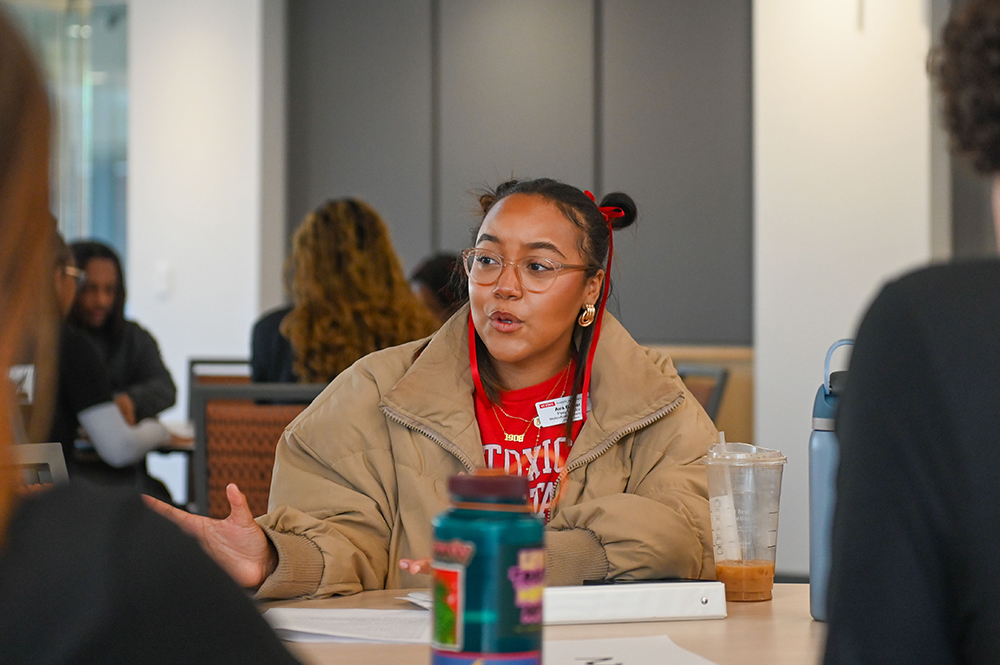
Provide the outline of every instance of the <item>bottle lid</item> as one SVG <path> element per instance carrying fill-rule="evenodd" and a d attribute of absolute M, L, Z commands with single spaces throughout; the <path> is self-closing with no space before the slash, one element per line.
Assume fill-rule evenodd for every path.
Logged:
<path fill-rule="evenodd" d="M 527 502 L 528 494 L 528 482 L 525 477 L 510 475 L 497 470 L 481 470 L 473 474 L 452 476 L 449 480 L 448 488 L 452 495 L 466 499 L 473 499 L 482 501 Z"/>

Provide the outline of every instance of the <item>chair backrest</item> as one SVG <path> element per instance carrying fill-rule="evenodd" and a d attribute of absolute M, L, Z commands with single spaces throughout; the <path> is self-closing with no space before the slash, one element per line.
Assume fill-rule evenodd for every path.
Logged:
<path fill-rule="evenodd" d="M 58 484 L 68 482 L 68 474 L 61 443 L 24 443 L 13 446 L 15 466 L 19 467 L 25 485 L 48 484 Z"/>
<path fill-rule="evenodd" d="M 701 404 L 711 419 L 716 420 L 728 377 L 728 371 L 725 367 L 709 365 L 686 363 L 681 363 L 676 366 L 677 371 L 688 390 Z"/>
<path fill-rule="evenodd" d="M 286 426 L 325 388 L 326 384 L 247 383 L 241 384 L 197 383 L 190 387 L 192 413 L 195 431 L 194 468 L 194 503 L 196 512 L 218 518 L 227 516 L 230 511 L 224 488 L 230 483 L 236 483 L 246 496 L 252 513 L 256 516 L 266 513 L 276 446 Z"/>
<path fill-rule="evenodd" d="M 188 380 L 189 390 L 188 419 L 193 420 L 193 414 L 190 387 L 200 384 L 246 384 L 251 382 L 251 371 L 250 360 L 243 358 L 219 358 L 204 357 L 200 358 L 190 358 L 188 362 Z"/>

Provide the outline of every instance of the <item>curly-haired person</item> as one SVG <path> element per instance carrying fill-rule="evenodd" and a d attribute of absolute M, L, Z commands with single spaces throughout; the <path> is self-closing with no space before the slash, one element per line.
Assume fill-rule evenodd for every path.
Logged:
<path fill-rule="evenodd" d="M 994 594 L 1000 582 L 1000 520 L 996 519 L 1000 492 L 1000 431 L 996 417 L 1000 388 L 1000 261 L 993 259 L 923 269 L 885 286 L 861 323 L 836 426 L 841 445 L 828 606 L 829 627 L 825 663 L 1000 663 L 1000 607 Z M 1000 216 L 1000 1 L 972 0 L 957 7 L 928 63 L 943 95 L 945 120 L 954 150 L 971 158 L 977 170 L 994 178 L 994 222 Z"/>
<path fill-rule="evenodd" d="M 252 337 L 252 375 L 254 381 L 323 383 L 331 380 L 356 361 L 369 353 L 424 337 L 434 332 L 441 325 L 413 292 L 394 249 L 385 223 L 372 207 L 359 200 L 347 198 L 328 201 L 307 215 L 293 237 L 293 247 L 286 266 L 294 305 L 267 313 L 255 324 Z"/>

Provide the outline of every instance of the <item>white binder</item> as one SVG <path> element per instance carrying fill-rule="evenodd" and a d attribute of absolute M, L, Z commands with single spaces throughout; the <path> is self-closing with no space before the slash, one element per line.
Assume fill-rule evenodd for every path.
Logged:
<path fill-rule="evenodd" d="M 544 592 L 543 609 L 544 625 L 639 622 L 674 620 L 721 619 L 727 616 L 724 585 L 716 581 L 685 581 L 587 585 L 581 586 L 547 587 Z"/>

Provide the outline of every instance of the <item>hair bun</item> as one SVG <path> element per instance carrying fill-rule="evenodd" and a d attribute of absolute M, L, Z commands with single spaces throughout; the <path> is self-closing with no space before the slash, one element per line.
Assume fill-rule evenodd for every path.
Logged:
<path fill-rule="evenodd" d="M 603 196 L 600 202 L 600 207 L 616 207 L 621 209 L 625 213 L 623 217 L 613 218 L 611 222 L 612 229 L 616 230 L 628 227 L 636 221 L 637 215 L 637 208 L 633 199 L 627 194 L 620 192 L 613 192 Z"/>

